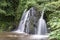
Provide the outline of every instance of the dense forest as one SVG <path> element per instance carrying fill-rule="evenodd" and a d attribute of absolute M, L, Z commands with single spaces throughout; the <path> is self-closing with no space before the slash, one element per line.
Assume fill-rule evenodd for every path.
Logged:
<path fill-rule="evenodd" d="M 51 40 L 60 40 L 60 0 L 0 0 L 0 32 L 7 31 L 11 31 L 16 28 L 17 28 L 20 20 L 23 12 L 25 8 L 26 10 L 27 8 L 27 10 L 32 7 L 36 7 L 38 10 L 38 11 L 42 10 L 42 9 L 45 5 L 46 8 L 45 13 L 47 24 L 49 26 L 47 26 L 50 31 L 49 33 L 50 37 Z"/>

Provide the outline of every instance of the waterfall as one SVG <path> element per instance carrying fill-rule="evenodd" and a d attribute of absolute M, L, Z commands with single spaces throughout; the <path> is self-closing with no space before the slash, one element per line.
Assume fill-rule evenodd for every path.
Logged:
<path fill-rule="evenodd" d="M 26 26 L 25 24 L 26 28 L 25 26 L 25 32 L 28 33 L 29 33 L 29 29 L 30 21 L 29 22 L 30 18 L 30 11 L 26 21 Z"/>
<path fill-rule="evenodd" d="M 31 9 L 33 12 L 33 7 L 31 8 L 27 11 L 26 12 L 26 8 L 24 11 L 21 19 L 19 23 L 19 25 L 16 31 L 13 32 L 20 33 L 25 33 L 23 32 L 29 33 L 29 31 L 30 25 L 29 27 L 30 23 L 30 20 L 31 14 L 34 15 L 32 14 L 34 13 L 30 13 Z"/>
<path fill-rule="evenodd" d="M 30 15 L 30 10 L 26 11 L 26 9 L 23 14 L 20 22 L 18 27 L 16 31 L 13 31 L 19 33 L 24 33 L 25 26 L 29 13 Z"/>
<path fill-rule="evenodd" d="M 37 13 L 39 12 L 33 7 L 31 8 L 27 11 L 26 10 L 24 11 L 21 19 L 18 27 L 16 31 L 13 32 L 21 34 L 20 33 L 26 34 L 24 33 L 30 34 L 34 34 L 32 35 L 28 35 L 28 37 L 25 35 L 21 37 L 21 38 L 25 40 L 24 37 L 24 36 L 28 38 L 26 39 L 37 40 L 48 40 L 46 39 L 50 36 L 47 34 L 47 28 L 45 20 L 43 18 L 44 12 L 46 8 L 44 6 L 44 9 L 43 9 L 41 14 Z M 40 16 L 41 15 L 41 18 Z M 38 22 L 38 20 L 39 20 L 39 21 Z M 38 25 L 38 26 L 37 27 L 37 25 Z M 20 39 L 19 38 L 19 40 L 20 40 Z"/>
<path fill-rule="evenodd" d="M 17 33 L 23 33 L 25 32 L 29 34 L 29 31 L 31 33 L 32 32 L 32 34 L 44 35 L 47 34 L 47 28 L 46 28 L 46 23 L 45 20 L 43 19 L 44 11 L 45 11 L 45 6 L 44 9 L 42 10 L 41 17 L 39 18 L 39 21 L 37 21 L 38 20 L 36 16 L 36 10 L 34 9 L 34 7 L 30 8 L 28 11 L 25 10 L 23 13 L 22 17 L 18 27 L 16 31 L 13 31 Z M 37 25 L 36 22 L 38 22 L 38 26 L 36 26 Z M 31 21 L 34 22 L 31 24 Z M 32 31 L 30 29 L 32 28 Z M 33 25 L 32 27 L 31 25 Z M 30 25 L 31 24 L 31 25 Z"/>
<path fill-rule="evenodd" d="M 47 33 L 47 29 L 45 20 L 43 18 L 44 13 L 45 9 L 45 6 L 41 14 L 41 17 L 38 22 L 38 29 L 37 34 L 40 35 L 46 35 Z"/>
<path fill-rule="evenodd" d="M 44 12 L 46 8 L 44 7 L 43 11 L 42 9 L 41 17 L 43 20 Z"/>

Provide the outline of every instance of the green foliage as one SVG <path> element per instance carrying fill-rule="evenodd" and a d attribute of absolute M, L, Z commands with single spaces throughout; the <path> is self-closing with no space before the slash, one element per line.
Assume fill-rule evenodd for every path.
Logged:
<path fill-rule="evenodd" d="M 1 33 L 3 31 L 11 31 L 11 30 L 15 25 L 15 21 L 14 23 L 15 19 L 15 14 L 16 16 L 15 12 L 17 8 L 19 1 L 17 0 L 18 1 L 14 0 L 0 0 L 0 29 Z"/>
<path fill-rule="evenodd" d="M 53 40 L 60 40 L 60 31 L 59 33 L 60 29 L 60 1 L 55 1 L 57 2 L 53 2 L 46 4 L 47 8 L 46 13 L 47 16 L 48 14 L 47 19 L 47 24 L 51 26 L 49 27 L 51 31 L 50 35 L 50 39 Z"/>
<path fill-rule="evenodd" d="M 54 31 L 50 33 L 50 38 L 48 39 L 55 40 L 60 40 L 60 31 L 59 33 L 60 29 L 56 29 L 58 30 L 54 30 Z"/>
<path fill-rule="evenodd" d="M 16 15 L 17 20 L 16 18 L 17 22 L 21 17 L 24 10 L 27 8 L 26 5 L 27 0 L 23 1 L 25 0 L 19 0 L 19 4 L 15 13 Z"/>

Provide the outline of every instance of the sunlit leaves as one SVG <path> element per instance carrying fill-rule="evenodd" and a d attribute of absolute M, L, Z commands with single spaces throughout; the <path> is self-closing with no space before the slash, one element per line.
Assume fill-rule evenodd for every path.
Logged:
<path fill-rule="evenodd" d="M 60 1 L 55 1 L 57 2 L 53 2 L 46 4 L 47 8 L 47 14 L 49 10 L 51 13 L 50 13 L 48 17 L 47 15 L 48 20 L 47 24 L 50 25 L 50 29 L 51 31 L 50 35 L 50 39 L 56 40 L 54 39 L 60 40 Z"/>
<path fill-rule="evenodd" d="M 1 9 L 0 10 L 0 14 L 6 14 L 6 11 L 5 11 Z"/>

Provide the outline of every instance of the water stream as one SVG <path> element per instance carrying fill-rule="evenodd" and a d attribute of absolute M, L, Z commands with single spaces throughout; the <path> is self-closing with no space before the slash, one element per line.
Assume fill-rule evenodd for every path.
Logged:
<path fill-rule="evenodd" d="M 37 34 L 40 35 L 46 35 L 47 33 L 47 28 L 45 20 L 43 18 L 44 12 L 46 8 L 44 6 L 43 12 L 42 10 L 41 16 L 38 22 L 38 29 Z"/>
<path fill-rule="evenodd" d="M 14 32 L 20 33 L 24 33 L 25 26 L 28 16 L 30 12 L 30 11 L 29 9 L 26 13 L 26 10 L 25 10 L 22 17 L 17 30 Z"/>

